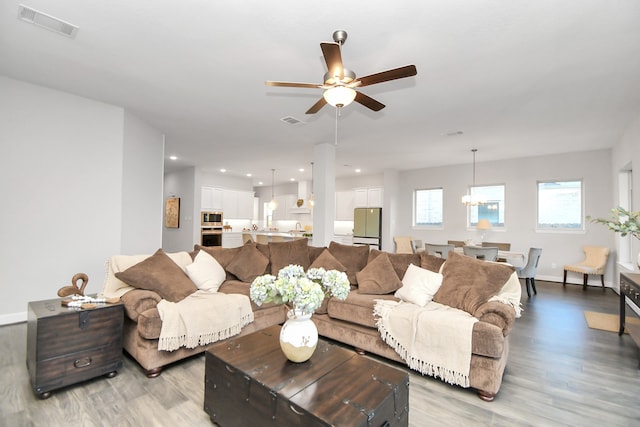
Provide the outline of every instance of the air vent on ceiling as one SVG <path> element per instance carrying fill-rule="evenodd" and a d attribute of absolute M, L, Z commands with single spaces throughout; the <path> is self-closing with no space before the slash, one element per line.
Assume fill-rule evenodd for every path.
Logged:
<path fill-rule="evenodd" d="M 463 135 L 464 133 L 463 131 L 459 130 L 455 131 L 453 131 L 445 133 L 444 136 L 450 137 Z"/>
<path fill-rule="evenodd" d="M 18 19 L 28 22 L 71 38 L 74 38 L 78 31 L 78 27 L 69 23 L 21 4 L 20 3 L 18 13 Z"/>
<path fill-rule="evenodd" d="M 290 125 L 298 125 L 303 124 L 305 123 L 291 116 L 287 116 L 280 119 L 282 121 Z"/>

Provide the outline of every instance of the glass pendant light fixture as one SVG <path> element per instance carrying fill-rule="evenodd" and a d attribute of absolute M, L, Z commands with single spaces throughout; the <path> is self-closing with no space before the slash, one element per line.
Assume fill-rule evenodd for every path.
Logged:
<path fill-rule="evenodd" d="M 475 194 L 475 189 L 476 187 L 475 182 L 476 154 L 477 150 L 475 148 L 471 150 L 473 154 L 473 175 L 472 180 L 473 178 L 472 186 L 469 193 L 462 197 L 462 203 L 466 206 L 475 206 L 480 205 L 486 203 L 486 198 L 480 195 Z"/>
<path fill-rule="evenodd" d="M 272 211 L 276 210 L 278 205 L 274 197 L 274 181 L 275 169 L 272 169 L 272 175 L 271 194 L 271 199 L 269 203 L 269 209 Z"/>

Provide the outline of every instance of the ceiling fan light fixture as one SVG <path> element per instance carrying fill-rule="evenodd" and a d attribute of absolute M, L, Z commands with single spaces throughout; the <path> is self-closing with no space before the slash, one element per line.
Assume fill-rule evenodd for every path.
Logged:
<path fill-rule="evenodd" d="M 337 86 L 332 88 L 328 89 L 324 92 L 323 96 L 327 103 L 335 107 L 340 108 L 348 105 L 353 102 L 356 96 L 356 90 L 343 86 Z"/>

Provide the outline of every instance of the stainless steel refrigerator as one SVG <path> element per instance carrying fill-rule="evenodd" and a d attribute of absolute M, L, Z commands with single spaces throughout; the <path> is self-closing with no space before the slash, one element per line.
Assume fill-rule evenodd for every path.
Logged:
<path fill-rule="evenodd" d="M 377 246 L 378 249 L 381 249 L 382 208 L 354 208 L 354 228 L 353 245 L 362 245 Z"/>

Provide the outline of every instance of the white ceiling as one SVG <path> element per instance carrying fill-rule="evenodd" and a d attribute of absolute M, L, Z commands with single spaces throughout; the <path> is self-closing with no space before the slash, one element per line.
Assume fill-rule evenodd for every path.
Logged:
<path fill-rule="evenodd" d="M 322 90 L 266 87 L 264 80 L 321 83 L 326 70 L 319 44 L 330 40 L 335 29 L 347 30 L 349 37 L 343 49 L 344 65 L 361 76 L 415 63 L 417 76 L 358 89 L 388 106 L 377 113 L 355 103 L 343 109 L 338 123 L 337 176 L 351 175 L 357 166 L 365 174 L 377 174 L 388 168 L 402 170 L 471 162 L 471 148 L 478 148 L 478 161 L 605 148 L 613 145 L 640 111 L 640 0 L 394 0 L 304 2 L 297 0 L 272 1 L 156 0 L 24 0 L 24 4 L 79 26 L 77 37 L 71 39 L 18 20 L 18 0 L 0 1 L 0 74 L 121 106 L 166 134 L 166 154 L 180 157 L 176 162 L 167 161 L 167 170 L 193 165 L 212 170 L 226 168 L 233 175 L 253 174 L 255 182 L 271 183 L 271 169 L 275 167 L 277 182 L 291 177 L 309 179 L 314 144 L 335 142 L 335 109 L 327 105 L 315 116 L 303 113 L 321 97 Z M 290 115 L 305 123 L 293 126 L 279 120 Z M 463 135 L 445 136 L 460 130 Z"/>

